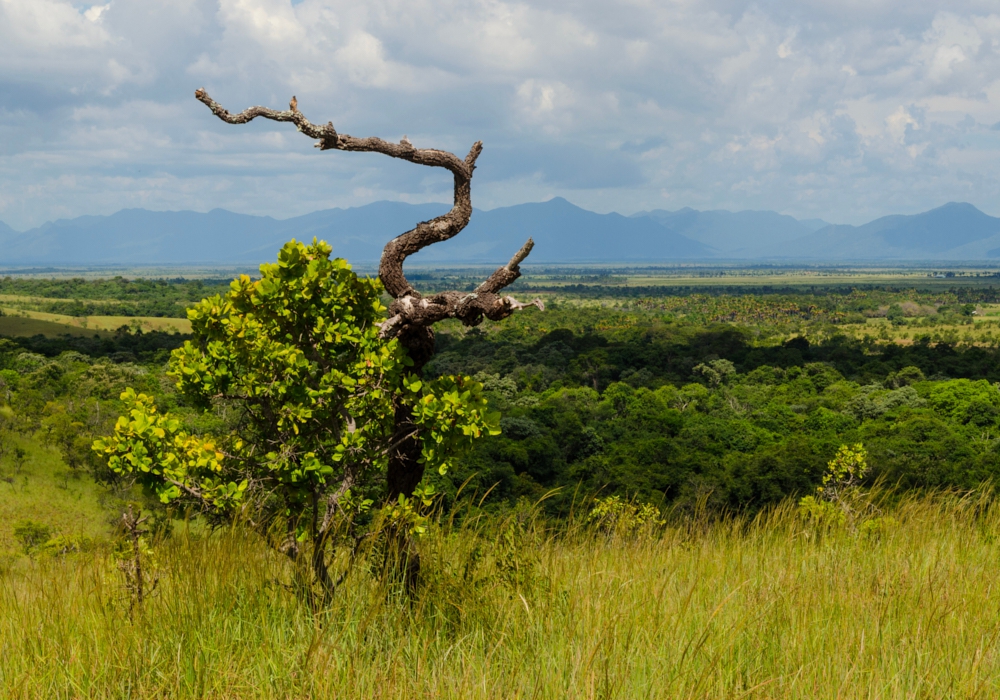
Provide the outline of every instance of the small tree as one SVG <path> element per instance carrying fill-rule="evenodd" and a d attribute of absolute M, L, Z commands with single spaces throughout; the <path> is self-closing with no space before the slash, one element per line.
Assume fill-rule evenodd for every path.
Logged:
<path fill-rule="evenodd" d="M 230 124 L 246 124 L 257 117 L 294 124 L 301 133 L 316 140 L 318 149 L 377 153 L 425 166 L 442 168 L 452 173 L 454 184 L 454 206 L 445 214 L 420 224 L 386 243 L 380 262 L 379 276 L 387 293 L 393 297 L 386 320 L 381 324 L 380 333 L 384 338 L 397 338 L 411 361 L 410 372 L 417 377 L 434 353 L 433 324 L 447 318 L 456 318 L 469 327 L 477 325 L 485 318 L 500 320 L 527 306 L 544 307 L 539 299 L 525 305 L 499 292 L 520 277 L 520 265 L 535 245 L 530 238 L 506 265 L 499 268 L 472 292 L 450 291 L 424 296 L 409 283 L 402 268 L 406 258 L 430 245 L 451 239 L 464 229 L 472 217 L 471 184 L 477 160 L 482 151 L 482 142 L 475 142 L 464 159 L 443 150 L 415 147 L 405 136 L 398 144 L 375 137 L 358 138 L 337 131 L 331 121 L 324 125 L 311 123 L 299 110 L 296 98 L 292 97 L 287 111 L 255 106 L 233 115 L 210 97 L 204 89 L 198 89 L 194 96 L 222 120 Z M 410 494 L 423 478 L 425 463 L 421 455 L 422 445 L 409 402 L 401 400 L 394 405 L 394 438 L 387 471 L 387 495 L 390 500 Z"/>
<path fill-rule="evenodd" d="M 19 446 L 15 446 L 11 451 L 11 461 L 13 462 L 15 475 L 20 475 L 27 460 L 28 454 L 26 450 Z"/>
<path fill-rule="evenodd" d="M 282 247 L 277 264 L 262 265 L 260 281 L 241 276 L 226 295 L 206 299 L 189 311 L 194 339 L 172 353 L 169 371 L 182 395 L 205 411 L 222 408 L 233 417 L 227 433 L 195 436 L 170 415 L 159 412 L 152 398 L 129 389 L 122 396 L 130 411 L 119 419 L 112 436 L 93 443 L 114 473 L 134 480 L 155 492 L 163 503 L 193 502 L 215 517 L 229 517 L 239 508 L 259 529 L 273 536 L 275 524 L 283 529 L 274 544 L 295 561 L 308 552 L 313 579 L 328 600 L 343 577 L 331 574 L 337 529 L 384 495 L 385 471 L 400 438 L 395 434 L 394 413 L 402 405 L 412 417 L 412 433 L 404 436 L 419 443 L 421 465 L 446 471 L 451 460 L 483 432 L 497 432 L 495 416 L 488 416 L 480 385 L 468 378 L 451 376 L 424 383 L 410 371 L 412 363 L 397 341 L 379 335 L 384 314 L 378 281 L 358 278 L 343 259 L 330 259 L 331 247 L 321 242 L 307 246 L 293 241 Z M 398 512 L 412 514 L 413 508 L 403 506 L 414 490 L 395 499 Z"/>
<path fill-rule="evenodd" d="M 895 520 L 888 516 L 882 516 L 880 509 L 872 502 L 871 494 L 861 486 L 868 472 L 867 452 L 862 443 L 852 445 L 842 445 L 828 465 L 821 486 L 817 487 L 815 496 L 805 496 L 799 500 L 799 513 L 810 522 L 821 527 L 845 527 L 853 532 L 858 531 L 867 536 L 875 535 L 895 524 Z"/>
<path fill-rule="evenodd" d="M 114 552 L 119 570 L 122 574 L 125 592 L 128 600 L 128 609 L 130 618 L 136 606 L 141 608 L 145 599 L 156 589 L 159 579 L 154 563 L 154 553 L 145 537 L 149 531 L 143 527 L 149 516 L 141 517 L 141 509 L 134 510 L 130 503 L 122 516 L 120 523 L 123 538 L 117 545 Z"/>
<path fill-rule="evenodd" d="M 41 422 L 43 440 L 58 449 L 65 464 L 75 471 L 81 468 L 91 456 L 90 449 L 92 438 L 88 439 L 84 424 L 76 419 L 67 412 L 65 405 L 51 402 L 46 407 L 47 416 Z"/>
<path fill-rule="evenodd" d="M 13 533 L 15 537 L 21 545 L 24 552 L 29 554 L 48 541 L 51 535 L 51 527 L 31 520 L 23 520 L 15 523 Z"/>

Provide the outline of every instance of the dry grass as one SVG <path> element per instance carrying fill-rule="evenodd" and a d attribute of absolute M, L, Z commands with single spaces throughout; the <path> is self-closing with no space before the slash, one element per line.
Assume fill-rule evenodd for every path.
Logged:
<path fill-rule="evenodd" d="M 994 346 L 1000 343 L 1000 321 L 995 317 L 974 317 L 973 322 L 966 324 L 953 324 L 939 323 L 931 325 L 917 323 L 895 326 L 884 319 L 870 319 L 864 324 L 844 324 L 837 327 L 839 331 L 860 339 L 869 338 L 902 345 L 912 344 L 915 339 L 926 336 L 933 342 L 947 342 L 953 344 L 988 346 Z"/>
<path fill-rule="evenodd" d="M 900 525 L 874 541 L 840 533 L 822 535 L 805 529 L 790 505 L 753 521 L 671 528 L 656 538 L 617 541 L 578 527 L 556 534 L 530 527 L 522 533 L 515 520 L 436 530 L 421 542 L 426 581 L 417 599 L 409 602 L 387 594 L 362 568 L 349 578 L 331 610 L 314 615 L 291 590 L 289 564 L 237 529 L 204 540 L 180 534 L 157 550 L 162 579 L 156 594 L 132 621 L 126 612 L 110 554 L 14 563 L 0 577 L 0 693 L 4 698 L 306 698 L 989 698 L 1000 693 L 997 543 L 1000 514 L 989 498 L 943 496 L 906 500 L 894 511 Z M 516 558 L 506 546 L 513 538 L 522 545 Z"/>
<path fill-rule="evenodd" d="M 11 326 L 12 331 L 16 331 L 17 319 L 34 320 L 54 326 L 58 325 L 68 329 L 62 332 L 76 335 L 91 334 L 96 331 L 114 331 L 122 326 L 149 331 L 177 332 L 187 334 L 191 332 L 190 322 L 186 319 L 159 317 L 97 316 L 85 316 L 81 317 L 27 310 L 7 308 L 3 310 L 6 316 L 0 318 L 4 324 Z M 25 335 L 30 333 L 7 332 L 6 326 L 0 326 L 0 335 Z M 29 330 L 31 325 L 21 321 L 22 325 Z"/>
<path fill-rule="evenodd" d="M 96 330 L 92 328 L 88 329 L 78 326 L 70 325 L 24 316 L 5 315 L 0 317 L 0 336 L 15 337 L 31 337 L 37 335 L 54 338 L 64 335 L 79 336 L 85 336 L 89 337 L 95 335 L 106 337 L 111 334 L 107 331 Z"/>

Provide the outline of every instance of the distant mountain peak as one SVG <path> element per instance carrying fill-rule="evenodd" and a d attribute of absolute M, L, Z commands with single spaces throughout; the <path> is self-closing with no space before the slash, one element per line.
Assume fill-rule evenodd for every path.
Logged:
<path fill-rule="evenodd" d="M 971 203 L 963 202 L 956 202 L 952 201 L 938 207 L 927 212 L 923 212 L 924 214 L 933 212 L 950 211 L 956 211 L 973 212 L 987 216 L 980 210 Z M 917 214 L 913 216 L 919 216 L 922 214 Z"/>
<path fill-rule="evenodd" d="M 538 206 L 564 210 L 583 211 L 588 211 L 564 198 L 560 196 L 555 196 L 543 202 L 534 203 Z M 517 206 L 524 206 L 522 205 L 514 205 Z"/>
<path fill-rule="evenodd" d="M 447 203 L 411 204 L 398 202 L 378 202 L 355 208 L 326 210 L 282 220 L 215 209 L 209 212 L 153 212 L 141 209 L 123 210 L 111 216 L 90 216 L 44 225 L 19 235 L 5 236 L 0 251 L 0 264 L 187 264 L 218 263 L 241 264 L 271 259 L 286 240 L 327 239 L 335 255 L 359 263 L 378 261 L 385 243 L 417 224 L 446 212 Z M 712 250 L 649 219 L 635 219 L 587 211 L 560 197 L 553 200 L 477 212 L 460 236 L 421 251 L 412 260 L 417 263 L 505 263 L 530 235 L 537 242 L 531 262 L 655 261 L 712 257 Z"/>
<path fill-rule="evenodd" d="M 659 209 L 626 217 L 616 213 L 600 214 L 582 208 L 560 196 L 544 201 L 476 211 L 467 229 L 459 236 L 419 252 L 413 260 L 417 264 L 506 262 L 530 235 L 537 245 L 529 262 L 546 263 L 611 262 L 615 263 L 710 259 L 750 260 L 771 259 L 801 260 L 970 259 L 1000 257 L 1000 220 L 965 202 L 950 202 L 920 214 L 886 216 L 861 226 L 829 225 L 820 219 L 801 220 L 771 211 L 699 211 L 688 206 L 676 211 Z M 139 208 L 124 209 L 109 216 L 86 216 L 50 222 L 21 234 L 0 222 L 0 264 L 92 265 L 115 264 L 243 264 L 270 259 L 286 240 L 321 238 L 332 244 L 335 255 L 360 263 L 379 260 L 384 244 L 413 226 L 448 211 L 450 202 L 415 204 L 385 200 L 356 207 L 328 209 L 286 219 L 235 213 L 218 207 L 206 213 L 189 211 L 155 212 Z"/>

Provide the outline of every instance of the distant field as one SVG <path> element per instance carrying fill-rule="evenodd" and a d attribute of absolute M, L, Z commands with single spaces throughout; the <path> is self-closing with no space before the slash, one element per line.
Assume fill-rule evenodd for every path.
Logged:
<path fill-rule="evenodd" d="M 608 264 L 600 266 L 525 266 L 524 275 L 511 289 L 516 295 L 580 307 L 664 312 L 694 321 L 736 323 L 755 327 L 780 326 L 777 335 L 805 332 L 806 326 L 835 323 L 845 333 L 906 342 L 922 334 L 964 342 L 992 344 L 998 309 L 1000 282 L 996 269 L 961 267 L 810 267 L 642 266 Z M 25 276 L 0 278 L 4 286 L 0 304 L 11 319 L 0 330 L 10 334 L 82 335 L 128 327 L 134 330 L 190 333 L 190 323 L 184 317 L 183 307 L 229 286 L 222 270 L 192 268 L 111 270 L 97 268 L 88 270 L 36 270 Z M 416 267 L 408 272 L 415 286 L 426 294 L 448 289 L 472 289 L 493 270 L 477 266 L 460 267 Z M 907 317 L 906 323 L 890 326 L 870 317 L 885 317 L 892 304 L 899 304 Z M 956 306 L 973 302 L 979 310 L 975 318 L 962 320 Z M 62 273 L 87 274 L 87 280 L 59 278 Z M 139 274 L 163 274 L 158 280 L 139 280 Z M 190 282 L 210 272 L 217 276 L 207 282 Z M 110 278 L 111 273 L 132 274 L 133 280 Z M 912 317 L 931 318 L 926 323 Z M 30 320 L 52 325 L 32 325 Z"/>
<path fill-rule="evenodd" d="M 708 270 L 700 272 L 692 270 L 632 271 L 627 270 L 609 270 L 609 274 L 589 275 L 584 272 L 570 275 L 560 274 L 556 271 L 541 273 L 526 272 L 522 284 L 559 287 L 572 285 L 702 287 L 710 286 L 757 287 L 869 286 L 875 285 L 927 289 L 946 289 L 956 287 L 1000 286 L 1000 277 L 995 276 L 995 271 L 967 271 L 952 277 L 938 277 L 926 271 L 892 270 L 851 271 L 847 270 L 827 271 L 801 270 L 767 271 L 751 270 Z"/>
<path fill-rule="evenodd" d="M 40 335 L 51 338 L 67 335 L 87 337 L 98 335 L 103 337 L 111 335 L 108 331 L 71 325 L 35 318 L 19 316 L 0 316 L 0 336 L 6 336 L 19 337 Z"/>
<path fill-rule="evenodd" d="M 796 273 L 792 274 L 703 276 L 629 276 L 626 283 L 632 286 L 822 286 L 882 285 L 927 288 L 949 288 L 957 286 L 977 286 L 1000 285 L 1000 278 L 992 277 L 973 277 L 935 278 L 919 274 L 825 274 Z"/>
<path fill-rule="evenodd" d="M 638 265 L 610 261 L 605 263 L 562 265 L 522 265 L 523 280 L 533 284 L 555 285 L 582 284 L 674 285 L 681 286 L 726 285 L 797 285 L 906 284 L 924 286 L 1000 285 L 997 267 L 974 267 L 952 263 L 915 267 L 907 265 L 803 267 L 771 265 L 741 267 L 736 265 L 708 264 Z M 137 267 L 12 268 L 0 270 L 0 276 L 10 276 L 16 279 L 108 279 L 119 276 L 129 279 L 231 279 L 241 274 L 260 275 L 256 266 L 151 266 Z M 496 265 L 424 265 L 415 262 L 407 267 L 410 280 L 416 283 L 463 282 L 480 281 L 496 269 Z M 364 262 L 352 263 L 352 268 L 362 276 L 377 276 L 377 266 Z"/>
<path fill-rule="evenodd" d="M 929 269 L 888 268 L 846 269 L 812 269 L 700 268 L 695 266 L 651 268 L 617 267 L 609 265 L 603 268 L 555 267 L 522 268 L 522 278 L 515 284 L 522 289 L 548 289 L 554 291 L 575 286 L 610 288 L 649 287 L 698 288 L 731 288 L 748 291 L 765 287 L 795 289 L 827 287 L 887 287 L 933 291 L 961 288 L 1000 287 L 1000 277 L 994 269 L 968 270 L 946 270 L 951 276 Z M 414 269 L 410 275 L 411 281 L 418 289 L 432 291 L 454 288 L 458 289 L 486 278 L 493 270 L 484 268 L 443 269 Z"/>
<path fill-rule="evenodd" d="M 121 276 L 130 279 L 170 279 L 174 278 L 197 279 L 235 278 L 241 274 L 259 275 L 258 266 L 150 266 L 148 267 L 12 267 L 0 269 L 0 275 L 20 278 L 69 279 L 77 278 L 88 279 L 107 279 Z"/>
<path fill-rule="evenodd" d="M 41 334 L 52 337 L 64 334 L 88 336 L 95 334 L 104 335 L 123 326 L 149 331 L 177 332 L 186 334 L 191 332 L 190 322 L 186 319 L 155 317 L 99 316 L 78 317 L 28 310 L 3 309 L 7 316 L 0 317 L 0 335 L 15 335 L 19 336 Z"/>

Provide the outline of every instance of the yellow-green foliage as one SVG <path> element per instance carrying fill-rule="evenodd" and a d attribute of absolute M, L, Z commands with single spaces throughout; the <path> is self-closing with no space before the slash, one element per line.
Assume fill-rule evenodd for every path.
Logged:
<path fill-rule="evenodd" d="M 862 443 L 851 446 L 847 445 L 841 446 L 834 457 L 829 463 L 821 485 L 816 490 L 816 496 L 806 496 L 799 500 L 799 513 L 811 523 L 821 527 L 845 527 L 866 537 L 871 537 L 896 524 L 895 518 L 883 515 L 868 491 L 861 487 L 861 480 L 868 474 L 867 452 Z"/>
<path fill-rule="evenodd" d="M 875 541 L 835 530 L 821 540 L 804 537 L 793 503 L 755 519 L 691 528 L 667 526 L 657 538 L 606 538 L 587 525 L 555 536 L 531 522 L 484 523 L 451 530 L 446 523 L 433 526 L 419 543 L 426 579 L 412 602 L 389 595 L 358 566 L 325 613 L 315 617 L 295 593 L 290 561 L 239 529 L 199 539 L 178 528 L 174 537 L 157 547 L 159 587 L 129 621 L 112 552 L 20 561 L 0 576 L 0 698 L 51 698 L 485 698 L 988 698 L 1000 695 L 996 571 L 1000 511 L 989 497 L 905 499 L 892 513 L 900 524 Z M 514 525 L 531 543 L 530 576 L 505 576 L 504 533 Z"/>
<path fill-rule="evenodd" d="M 665 523 L 656 507 L 647 503 L 638 504 L 628 501 L 623 501 L 618 495 L 596 499 L 595 503 L 588 516 L 588 522 L 592 523 L 606 533 L 624 536 L 633 536 L 640 533 L 650 534 L 656 527 L 662 527 Z"/>

